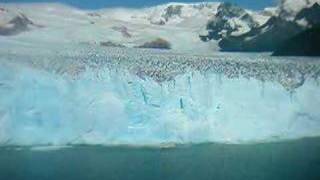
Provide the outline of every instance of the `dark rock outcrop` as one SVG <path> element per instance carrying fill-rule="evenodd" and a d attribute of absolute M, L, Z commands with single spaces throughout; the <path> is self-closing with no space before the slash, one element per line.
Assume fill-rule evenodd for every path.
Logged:
<path fill-rule="evenodd" d="M 182 11 L 183 6 L 181 5 L 171 5 L 167 7 L 165 11 L 165 15 L 164 13 L 163 18 L 167 21 L 169 21 L 170 18 L 174 16 L 180 16 Z"/>
<path fill-rule="evenodd" d="M 204 35 L 198 36 L 202 39 L 200 40 L 206 41 L 214 39 L 215 40 L 219 40 L 222 38 L 229 36 L 234 32 L 237 32 L 243 25 L 244 24 L 250 28 L 257 27 L 258 25 L 250 14 L 249 14 L 243 9 L 230 3 L 222 3 L 218 8 L 217 14 L 214 17 L 214 18 L 209 21 L 206 28 L 208 31 L 208 35 Z M 232 23 L 229 21 L 233 19 L 237 19 L 237 21 L 232 21 Z M 236 24 L 238 23 L 234 23 L 238 21 L 243 23 Z"/>
<path fill-rule="evenodd" d="M 316 26 L 320 24 L 320 6 L 317 2 L 313 6 L 302 9 L 294 18 L 294 20 L 287 20 L 284 15 L 276 16 L 271 18 L 263 25 L 259 27 L 253 28 L 249 32 L 239 36 L 233 36 L 231 35 L 223 37 L 219 44 L 220 48 L 224 51 L 237 51 L 258 52 L 262 52 L 267 51 L 271 52 L 276 50 L 280 46 L 289 39 L 304 31 L 307 27 L 308 28 Z M 294 40 L 290 40 L 291 43 Z"/>
<path fill-rule="evenodd" d="M 314 5 L 308 8 L 305 8 L 300 11 L 296 16 L 295 19 L 295 21 L 301 21 L 299 20 L 305 21 L 307 22 L 309 26 L 315 26 L 319 24 L 320 24 L 320 5 L 317 3 L 314 4 Z"/>
<path fill-rule="evenodd" d="M 222 39 L 219 43 L 220 48 L 224 51 L 250 51 L 254 52 L 273 51 L 281 44 L 286 40 L 303 31 L 303 28 L 294 22 L 285 20 L 281 18 L 277 17 L 272 17 L 263 25 L 259 27 L 251 29 L 249 32 L 239 36 L 229 36 Z"/>
<path fill-rule="evenodd" d="M 127 47 L 121 44 L 116 43 L 111 41 L 106 41 L 104 42 L 100 42 L 100 46 L 109 47 L 123 47 L 121 48 Z"/>
<path fill-rule="evenodd" d="M 320 26 L 316 26 L 301 33 L 285 41 L 279 47 L 273 54 L 275 56 L 320 56 L 320 48 L 319 44 L 320 40 Z"/>
<path fill-rule="evenodd" d="M 99 13 L 95 12 L 94 12 L 87 13 L 88 16 L 93 17 L 101 18 L 101 15 Z"/>
<path fill-rule="evenodd" d="M 115 26 L 113 27 L 112 28 L 112 29 L 121 33 L 123 37 L 127 38 L 131 38 L 132 36 L 129 32 L 128 28 L 125 26 Z"/>
<path fill-rule="evenodd" d="M 147 42 L 140 46 L 137 47 L 140 48 L 146 48 L 161 49 L 171 49 L 171 45 L 169 41 L 168 43 L 168 41 L 161 38 L 158 38 L 152 41 L 148 42 Z"/>
<path fill-rule="evenodd" d="M 44 27 L 40 25 L 38 25 L 33 22 L 27 17 L 23 14 L 21 13 L 19 13 L 13 17 L 12 18 L 10 21 L 3 23 L 5 24 L 0 25 L 0 35 L 3 36 L 11 36 L 19 34 L 26 31 L 30 30 L 30 27 Z M 3 9 L 1 10 L 6 13 L 11 13 L 7 10 Z"/>
<path fill-rule="evenodd" d="M 218 9 L 217 16 L 222 17 L 230 17 L 230 18 L 234 17 L 238 17 L 243 15 L 247 13 L 246 12 L 244 9 L 232 4 L 227 2 L 228 3 L 223 3 L 220 5 L 219 5 Z"/>
<path fill-rule="evenodd" d="M 164 9 L 164 11 L 159 18 L 153 19 L 150 17 L 149 19 L 151 24 L 158 25 L 164 25 L 168 22 L 169 22 L 171 18 L 176 17 L 181 17 L 182 9 L 183 9 L 183 5 L 170 5 Z"/>

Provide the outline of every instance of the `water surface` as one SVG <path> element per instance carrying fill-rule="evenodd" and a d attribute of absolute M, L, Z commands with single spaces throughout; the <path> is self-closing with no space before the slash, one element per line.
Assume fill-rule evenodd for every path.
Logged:
<path fill-rule="evenodd" d="M 0 148 L 0 179 L 21 180 L 104 180 L 140 180 L 144 179 L 165 180 L 250 180 L 320 180 L 320 138 L 315 138 L 275 143 L 243 145 L 209 144 L 196 145 L 192 146 L 180 146 L 173 148 L 106 147 L 98 146 L 79 146 L 75 147 L 49 151 L 36 151 L 28 148 L 24 148 L 19 150 L 15 148 Z"/>

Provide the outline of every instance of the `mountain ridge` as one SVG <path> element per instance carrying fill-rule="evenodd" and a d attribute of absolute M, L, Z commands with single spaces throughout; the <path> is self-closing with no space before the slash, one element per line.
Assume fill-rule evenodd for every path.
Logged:
<path fill-rule="evenodd" d="M 92 10 L 84 10 L 71 7 L 56 3 L 44 4 L 45 3 L 33 4 L 0 4 L 0 7 L 9 11 L 20 11 L 31 23 L 27 24 L 28 28 L 25 28 L 12 34 L 13 37 L 9 37 L 8 34 L 2 33 L 2 41 L 9 43 L 13 43 L 31 41 L 35 44 L 69 43 L 78 44 L 90 44 L 94 46 L 99 45 L 103 42 L 107 42 L 129 48 L 141 46 L 156 39 L 166 39 L 171 45 L 171 50 L 182 52 L 211 53 L 218 51 L 242 51 L 251 52 L 272 51 L 283 41 L 299 33 L 308 28 L 304 20 L 303 16 L 310 16 L 313 20 L 318 19 L 314 15 L 307 12 L 312 6 L 309 3 L 305 8 L 301 7 L 299 11 L 295 12 L 297 18 L 292 17 L 288 19 L 288 14 L 282 13 L 289 8 L 277 7 L 271 7 L 261 11 L 255 11 L 242 8 L 233 4 L 214 2 L 190 3 L 180 3 L 172 2 L 155 6 L 136 9 L 130 8 L 119 8 Z M 17 16 L 11 16 L 8 20 L 2 21 L 0 16 L 0 26 L 12 26 L 8 22 Z M 41 24 L 43 28 L 34 28 L 37 24 Z M 267 42 L 272 38 L 279 42 Z M 267 44 L 263 46 L 260 44 Z"/>

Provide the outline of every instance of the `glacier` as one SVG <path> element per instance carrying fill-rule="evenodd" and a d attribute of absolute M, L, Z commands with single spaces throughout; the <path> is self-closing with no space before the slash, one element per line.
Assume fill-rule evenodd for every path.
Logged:
<path fill-rule="evenodd" d="M 112 49 L 95 52 L 64 50 L 74 55 L 59 53 L 47 54 L 43 51 L 26 52 L 2 53 L 0 60 L 0 146 L 36 146 L 47 145 L 58 146 L 84 144 L 117 145 L 150 145 L 208 143 L 257 143 L 320 136 L 320 98 L 318 77 L 320 70 L 318 61 L 304 59 L 303 64 L 296 60 L 288 61 L 273 58 L 268 55 L 256 55 L 250 61 L 250 55 L 221 54 L 214 57 L 206 57 L 174 54 L 169 52 L 129 49 Z M 265 68 L 266 72 L 254 70 L 256 67 Z M 262 78 L 253 73 L 264 74 Z M 214 68 L 218 62 L 220 68 Z M 270 63 L 275 66 L 265 66 Z M 233 73 L 238 70 L 242 73 Z"/>
<path fill-rule="evenodd" d="M 82 44 L 88 44 L 95 45 L 106 42 L 110 42 L 128 47 L 137 47 L 154 40 L 158 38 L 164 39 L 170 42 L 172 50 L 182 53 L 189 53 L 212 54 L 213 51 L 219 51 L 218 41 L 203 42 L 198 35 L 207 35 L 208 32 L 206 26 L 208 22 L 217 14 L 217 10 L 221 3 L 217 2 L 183 3 L 169 3 L 151 7 L 137 8 L 112 7 L 96 10 L 90 10 L 80 9 L 58 3 L 0 3 L 0 5 L 3 9 L 0 13 L 0 29 L 2 26 L 6 33 L 0 33 L 0 40 L 4 45 L 13 44 L 22 46 L 26 45 L 35 46 L 42 44 L 53 43 L 62 45 L 71 43 L 75 45 Z M 248 24 L 239 17 L 236 17 L 229 20 L 229 26 L 236 27 L 242 27 L 235 33 L 242 34 L 248 30 Z M 250 10 L 246 10 L 258 24 L 263 25 L 270 17 L 267 13 L 257 12 Z M 11 20 L 18 17 L 20 19 L 26 18 L 30 21 L 25 22 L 24 28 L 14 28 Z"/>

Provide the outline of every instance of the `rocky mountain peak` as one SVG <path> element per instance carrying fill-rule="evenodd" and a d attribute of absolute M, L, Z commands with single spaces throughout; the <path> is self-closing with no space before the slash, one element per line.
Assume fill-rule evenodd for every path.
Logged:
<path fill-rule="evenodd" d="M 246 11 L 243 9 L 237 6 L 230 3 L 221 3 L 219 7 L 218 8 L 217 16 L 222 17 L 230 18 L 242 16 L 242 15 L 246 14 Z"/>
<path fill-rule="evenodd" d="M 308 26 L 312 26 L 319 25 L 320 23 L 320 7 L 319 3 L 315 2 L 311 7 L 307 7 L 303 9 L 296 15 L 295 20 L 296 21 L 299 23 L 300 22 L 305 25 Z"/>
<path fill-rule="evenodd" d="M 290 20 L 294 20 L 295 16 L 303 9 L 312 7 L 316 3 L 320 3 L 320 0 L 280 0 L 279 7 L 278 5 L 279 16 L 286 19 Z"/>
<path fill-rule="evenodd" d="M 195 16 L 200 16 L 204 18 L 206 18 L 211 15 L 212 15 L 216 12 L 217 8 L 220 3 L 210 3 L 205 3 L 170 3 L 163 5 L 156 6 L 149 9 L 151 13 L 147 13 L 148 18 L 152 24 L 163 25 L 170 23 L 176 24 L 185 20 L 186 19 L 191 18 Z"/>
<path fill-rule="evenodd" d="M 181 5 L 172 5 L 168 6 L 165 10 L 165 14 L 162 15 L 163 19 L 164 17 L 166 21 L 170 20 L 168 19 L 174 16 L 180 16 L 182 11 L 183 6 Z"/>
<path fill-rule="evenodd" d="M 249 11 L 237 6 L 230 3 L 221 3 L 217 9 L 217 13 L 216 14 L 207 24 L 208 36 L 200 36 L 201 39 L 205 41 L 213 39 L 215 40 L 219 40 L 224 37 L 232 35 L 240 35 L 249 31 L 253 28 L 258 26 L 259 24 L 256 19 L 254 19 L 253 15 L 249 13 Z"/>

